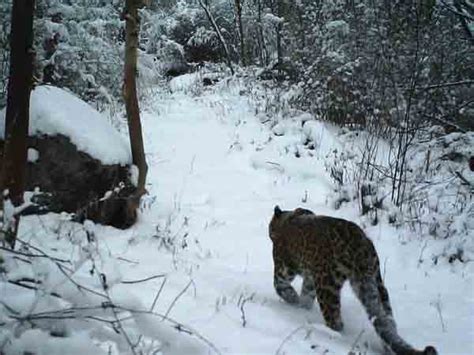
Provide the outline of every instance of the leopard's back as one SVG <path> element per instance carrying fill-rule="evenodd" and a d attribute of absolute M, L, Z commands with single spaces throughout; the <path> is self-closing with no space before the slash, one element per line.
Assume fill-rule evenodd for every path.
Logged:
<path fill-rule="evenodd" d="M 304 214 L 297 209 L 290 214 L 281 216 L 281 218 L 272 220 L 270 227 L 270 234 L 274 244 L 274 256 L 283 258 L 296 269 L 297 273 L 301 273 L 308 269 L 333 270 L 343 274 L 344 278 L 350 278 L 364 274 L 374 274 L 378 269 L 378 258 L 374 247 L 361 228 L 354 223 L 343 219 L 333 217 L 316 215 L 304 209 Z"/>

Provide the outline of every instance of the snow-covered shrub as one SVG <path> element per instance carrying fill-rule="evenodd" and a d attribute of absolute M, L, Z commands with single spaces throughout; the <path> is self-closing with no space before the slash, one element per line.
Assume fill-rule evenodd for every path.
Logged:
<path fill-rule="evenodd" d="M 371 223 L 377 223 L 381 218 L 397 226 L 407 226 L 421 238 L 447 239 L 445 246 L 438 249 L 433 260 L 438 260 L 440 256 L 450 260 L 469 261 L 474 259 L 474 241 L 472 237 L 472 228 L 474 221 L 473 195 L 474 191 L 474 176 L 469 166 L 469 162 L 473 154 L 474 140 L 474 132 L 444 134 L 440 127 L 433 127 L 428 137 L 423 133 L 416 136 L 416 143 L 407 147 L 405 166 L 402 167 L 404 175 L 393 175 L 390 143 L 367 134 L 356 134 L 351 130 L 341 136 L 347 146 L 343 151 L 335 150 L 326 157 L 325 167 L 335 183 L 336 189 L 331 199 L 336 209 L 343 203 L 349 203 L 354 200 L 358 202 L 362 216 L 367 214 Z M 403 180 L 399 185 L 398 176 L 402 176 Z"/>
<path fill-rule="evenodd" d="M 130 260 L 122 258 L 103 241 L 100 228 L 89 221 L 82 225 L 70 221 L 68 215 L 50 215 L 23 218 L 20 237 L 15 250 L 1 248 L 0 253 L 0 286 L 2 290 L 2 298 L 0 304 L 0 353 L 5 354 L 45 353 L 60 354 L 153 354 L 168 350 L 180 353 L 201 342 L 203 347 L 214 347 L 211 343 L 194 330 L 175 320 L 168 313 L 164 314 L 155 310 L 161 290 L 157 294 L 152 306 L 143 304 L 138 295 L 146 288 L 163 286 L 166 274 L 138 275 L 134 278 L 123 277 Z"/>
<path fill-rule="evenodd" d="M 53 4 L 39 3 L 38 8 L 39 15 L 36 24 L 37 70 L 43 82 L 70 89 L 88 101 L 106 101 L 111 96 L 119 99 L 121 92 L 123 61 L 124 23 L 120 19 L 120 6 L 110 3 L 105 6 L 92 4 L 72 5 L 59 1 L 54 1 Z"/>
<path fill-rule="evenodd" d="M 218 61 L 222 56 L 222 51 L 221 46 L 216 33 L 213 31 L 204 27 L 199 27 L 189 40 L 186 43 L 185 48 L 187 60 L 191 62 L 214 61 Z"/>
<path fill-rule="evenodd" d="M 186 62 L 184 49 L 183 46 L 176 42 L 171 40 L 164 39 L 159 42 L 159 47 L 156 53 L 156 60 L 161 73 L 166 76 L 171 77 L 180 75 L 185 73 L 190 70 L 190 65 Z"/>
<path fill-rule="evenodd" d="M 326 170 L 333 181 L 334 185 L 334 189 L 333 194 L 329 196 L 330 205 L 335 209 L 339 209 L 343 203 L 347 203 L 356 199 L 357 197 L 357 192 L 354 185 L 353 167 L 355 156 L 347 151 L 342 151 L 335 149 L 325 156 L 325 163 L 324 163 Z"/>
<path fill-rule="evenodd" d="M 174 9 L 174 13 L 171 17 L 171 19 L 168 23 L 166 31 L 169 38 L 174 41 L 184 46 L 192 36 L 196 30 L 198 25 L 197 24 L 199 21 L 198 15 L 199 13 L 197 9 L 189 6 L 185 1 L 179 1 Z"/>

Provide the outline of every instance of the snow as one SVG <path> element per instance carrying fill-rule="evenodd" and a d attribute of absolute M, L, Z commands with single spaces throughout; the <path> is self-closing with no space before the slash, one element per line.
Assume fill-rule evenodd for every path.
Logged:
<path fill-rule="evenodd" d="M 349 34 L 349 27 L 348 23 L 343 20 L 337 20 L 333 21 L 327 22 L 325 26 L 327 30 L 333 33 L 339 33 L 345 35 Z"/>
<path fill-rule="evenodd" d="M 129 145 L 126 139 L 117 132 L 101 114 L 79 98 L 65 90 L 51 86 L 38 86 L 31 92 L 29 134 L 34 136 L 43 134 L 53 136 L 59 134 L 69 137 L 79 150 L 84 152 L 101 161 L 105 164 L 128 164 L 132 161 Z M 0 139 L 4 139 L 4 132 L 5 108 L 0 113 Z"/>
<path fill-rule="evenodd" d="M 318 213 L 346 218 L 361 225 L 375 244 L 401 336 L 420 350 L 430 343 L 442 354 L 468 354 L 473 352 L 474 324 L 473 263 L 448 262 L 441 260 L 436 266 L 430 261 L 431 253 L 446 243 L 441 239 L 421 239 L 407 228 L 396 229 L 384 222 L 373 226 L 360 216 L 356 205 L 348 204 L 335 212 L 327 202 L 334 186 L 325 168 L 325 158 L 329 152 L 344 145 L 333 127 L 297 115 L 278 127 L 263 125 L 255 110 L 255 102 L 240 93 L 242 88 L 237 80 L 221 83 L 215 88 L 203 89 L 198 79 L 190 74 L 170 81 L 175 90 L 168 94 L 158 91 L 142 113 L 149 171 L 147 190 L 138 223 L 129 230 L 121 231 L 89 223 L 84 227 L 66 223 L 53 215 L 27 217 L 21 225 L 21 238 L 57 257 L 71 260 L 75 281 L 102 293 L 100 274 L 106 275 L 109 294 L 116 304 L 129 309 L 153 310 L 156 314 L 167 315 L 167 322 L 154 314 L 132 314 L 123 321 L 124 330 L 146 355 L 160 349 L 163 354 L 213 354 L 216 348 L 222 354 L 344 354 L 350 353 L 381 354 L 384 349 L 362 307 L 348 286 L 343 288 L 342 315 L 345 327 L 341 334 L 326 328 L 317 305 L 310 311 L 293 307 L 280 300 L 273 289 L 272 247 L 267 228 L 275 204 L 289 210 L 301 205 Z M 71 353 L 131 353 L 123 336 L 100 322 L 66 320 L 61 324 L 70 336 L 64 338 L 48 336 L 47 325 L 34 329 L 17 329 L 7 348 L 7 354 L 37 349 L 38 353 L 54 353 L 61 347 L 71 346 Z M 77 289 L 56 267 L 43 266 L 36 269 L 15 259 L 9 259 L 6 267 L 15 277 L 37 275 L 46 287 L 42 290 L 60 292 L 69 306 L 93 305 L 102 302 L 102 298 Z M 57 309 L 59 301 L 52 297 L 18 296 L 19 287 L 0 282 L 2 301 L 16 309 L 25 309 L 25 314 Z M 311 155 L 301 148 L 308 137 L 313 137 L 317 144 Z M 122 282 L 163 274 L 167 276 L 128 286 Z M 193 331 L 194 335 L 177 331 L 174 321 Z M 10 326 L 0 331 L 0 339 Z M 0 309 L 0 316 L 5 318 L 5 310 Z"/>
<path fill-rule="evenodd" d="M 37 162 L 37 161 L 39 158 L 39 153 L 36 149 L 32 148 L 28 148 L 27 155 L 27 161 L 33 163 Z"/>

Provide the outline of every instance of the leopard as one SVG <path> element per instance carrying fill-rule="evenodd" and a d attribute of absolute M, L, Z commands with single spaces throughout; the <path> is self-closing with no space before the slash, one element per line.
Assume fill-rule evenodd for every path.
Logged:
<path fill-rule="evenodd" d="M 347 220 L 329 216 L 317 215 L 308 209 L 282 210 L 279 206 L 275 206 L 273 215 L 269 224 L 269 234 L 273 247 L 274 277 L 273 281 L 275 290 L 279 297 L 288 303 L 302 308 L 311 309 L 317 298 L 323 318 L 327 326 L 338 333 L 344 329 L 341 314 L 341 292 L 343 284 L 348 281 L 357 297 L 364 307 L 371 323 L 389 351 L 398 355 L 438 355 L 437 349 L 429 345 L 423 350 L 417 350 L 399 336 L 394 318 L 389 296 L 381 275 L 379 258 L 374 245 L 361 228 L 355 223 Z M 300 295 L 291 284 L 297 275 L 303 278 Z"/>

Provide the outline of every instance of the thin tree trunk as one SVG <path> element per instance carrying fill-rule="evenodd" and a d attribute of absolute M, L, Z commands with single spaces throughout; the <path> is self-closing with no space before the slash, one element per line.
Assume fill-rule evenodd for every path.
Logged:
<path fill-rule="evenodd" d="M 277 58 L 277 65 L 279 74 L 282 74 L 282 54 L 281 37 L 281 33 L 282 27 L 281 23 L 278 23 L 276 30 Z M 277 8 L 276 10 L 278 18 L 281 18 L 281 7 L 280 0 L 277 0 L 276 3 Z"/>
<path fill-rule="evenodd" d="M 227 45 L 217 24 L 207 4 L 204 3 L 203 0 L 199 0 L 199 3 L 205 12 L 211 24 L 215 31 L 218 36 L 220 42 L 223 47 L 225 53 L 226 59 L 227 64 L 230 70 L 232 75 L 234 75 L 234 70 L 232 64 L 230 53 L 228 49 Z"/>
<path fill-rule="evenodd" d="M 125 103 L 127 116 L 133 164 L 138 167 L 138 181 L 136 193 L 132 198 L 129 207 L 129 213 L 135 213 L 137 207 L 138 207 L 141 196 L 146 192 L 145 186 L 148 167 L 146 162 L 143 139 L 136 85 L 137 63 L 137 51 L 139 40 L 139 20 L 138 8 L 142 6 L 142 1 L 132 0 L 126 0 L 126 5 L 123 17 L 126 22 L 125 57 L 123 95 Z"/>
<path fill-rule="evenodd" d="M 3 195 L 0 199 L 3 208 L 4 196 L 3 191 L 8 190 L 8 198 L 16 208 L 24 203 L 23 197 L 26 173 L 27 149 L 27 143 L 29 124 L 29 108 L 33 69 L 34 52 L 33 47 L 33 21 L 35 4 L 35 0 L 13 0 L 10 41 L 10 72 L 8 86 L 3 159 L 0 174 L 0 191 Z M 5 239 L 13 249 L 15 242 L 20 215 L 13 215 L 13 221 L 4 221 L 4 226 Z"/>
<path fill-rule="evenodd" d="M 263 34 L 262 13 L 262 7 L 261 0 L 257 0 L 257 18 L 258 30 L 257 28 L 258 34 L 258 39 L 260 55 L 260 62 L 261 66 L 267 66 L 268 64 L 268 59 L 267 50 L 265 44 L 265 39 Z"/>
<path fill-rule="evenodd" d="M 246 54 L 244 36 L 243 26 L 242 19 L 242 0 L 235 0 L 235 7 L 236 11 L 238 28 L 239 34 L 240 48 L 240 52 L 241 62 L 243 66 L 246 66 L 247 62 L 246 58 Z"/>

